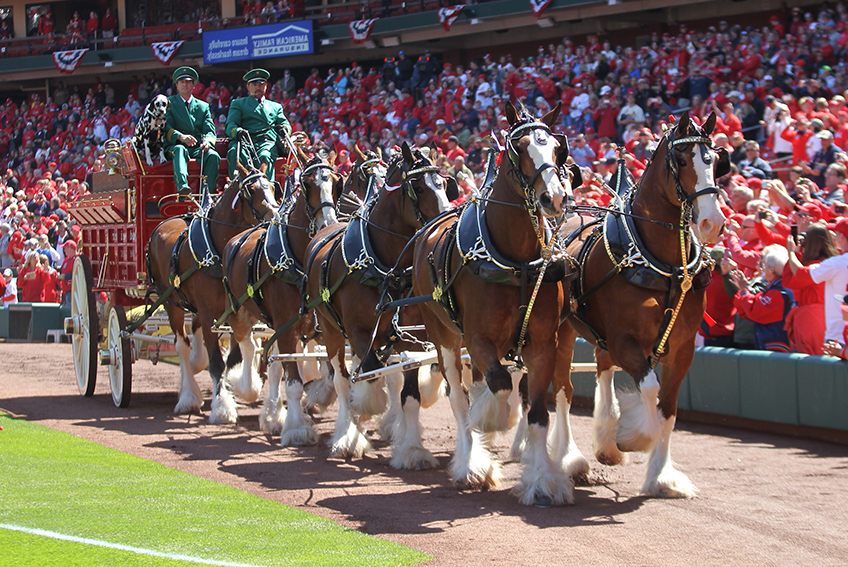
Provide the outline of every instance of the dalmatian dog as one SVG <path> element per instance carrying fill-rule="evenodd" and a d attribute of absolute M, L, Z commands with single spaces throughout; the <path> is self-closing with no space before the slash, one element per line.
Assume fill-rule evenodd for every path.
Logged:
<path fill-rule="evenodd" d="M 167 161 L 165 154 L 165 130 L 166 114 L 170 106 L 170 102 L 166 96 L 159 94 L 147 105 L 137 125 L 133 139 L 133 144 L 141 159 L 145 161 L 148 166 L 155 166 L 154 159 L 158 159 L 158 163 L 163 163 Z"/>

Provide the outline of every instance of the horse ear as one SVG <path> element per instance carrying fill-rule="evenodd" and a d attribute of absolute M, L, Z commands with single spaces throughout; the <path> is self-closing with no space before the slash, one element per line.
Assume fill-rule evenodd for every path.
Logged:
<path fill-rule="evenodd" d="M 327 161 L 330 165 L 335 166 L 337 157 L 335 150 L 331 150 L 327 159 Z"/>
<path fill-rule="evenodd" d="M 409 146 L 405 140 L 401 147 L 401 149 L 404 161 L 408 163 L 414 163 L 415 159 Z"/>
<path fill-rule="evenodd" d="M 714 111 L 709 114 L 709 116 L 702 126 L 705 134 L 709 137 L 713 132 L 715 127 L 716 119 L 716 115 Z"/>
<path fill-rule="evenodd" d="M 446 181 L 446 196 L 449 201 L 453 201 L 458 198 L 460 194 L 457 181 L 453 176 L 447 176 Z"/>
<path fill-rule="evenodd" d="M 690 123 L 689 114 L 688 110 L 682 114 L 677 123 L 675 132 L 678 137 L 683 137 L 687 135 L 689 128 Z"/>
<path fill-rule="evenodd" d="M 338 203 L 339 200 L 344 190 L 345 182 L 345 178 L 340 175 L 338 175 L 334 185 L 333 193 L 334 195 L 334 200 Z"/>
<path fill-rule="evenodd" d="M 357 143 L 354 146 L 354 152 L 357 160 L 361 161 L 359 162 L 364 162 L 366 159 L 366 157 Z"/>
<path fill-rule="evenodd" d="M 514 106 L 511 102 L 507 102 L 505 109 L 506 111 L 506 117 L 510 125 L 514 125 L 517 120 L 517 114 L 516 110 Z"/>
<path fill-rule="evenodd" d="M 300 161 L 304 164 L 309 161 L 308 157 L 301 146 L 297 145 L 296 144 L 295 149 L 296 153 Z"/>
<path fill-rule="evenodd" d="M 237 160 L 236 162 L 236 166 L 243 178 L 245 178 L 249 175 L 249 171 L 241 162 Z"/>
<path fill-rule="evenodd" d="M 556 152 L 556 159 L 557 167 L 561 167 L 566 164 L 566 161 L 569 156 L 570 152 L 568 141 L 567 137 L 562 134 L 554 134 L 554 138 L 559 142 L 559 146 Z"/>
<path fill-rule="evenodd" d="M 562 105 L 560 100 L 556 106 L 541 119 L 542 122 L 546 124 L 549 128 L 553 128 L 553 126 L 556 122 L 556 120 L 561 110 Z"/>
<path fill-rule="evenodd" d="M 719 147 L 715 150 L 718 156 L 715 168 L 715 178 L 718 179 L 725 176 L 731 172 L 731 160 L 728 151 L 724 148 Z"/>
<path fill-rule="evenodd" d="M 576 163 L 572 163 L 567 166 L 572 174 L 572 190 L 582 186 L 583 182 L 582 175 L 580 168 Z"/>

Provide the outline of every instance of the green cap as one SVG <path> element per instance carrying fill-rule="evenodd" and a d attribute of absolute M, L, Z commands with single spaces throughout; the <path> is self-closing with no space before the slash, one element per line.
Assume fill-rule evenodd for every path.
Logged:
<path fill-rule="evenodd" d="M 259 69 L 254 69 L 248 72 L 243 76 L 243 80 L 249 83 L 255 81 L 262 81 L 267 82 L 270 77 L 269 72 L 263 69 L 257 68 Z"/>
<path fill-rule="evenodd" d="M 197 82 L 199 78 L 198 73 L 192 67 L 184 66 L 180 67 L 173 73 L 172 78 L 175 83 L 183 79 L 190 79 L 195 82 Z"/>

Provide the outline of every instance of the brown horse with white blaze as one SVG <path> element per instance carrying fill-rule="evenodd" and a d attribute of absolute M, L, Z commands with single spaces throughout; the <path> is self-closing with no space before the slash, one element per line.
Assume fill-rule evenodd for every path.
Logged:
<path fill-rule="evenodd" d="M 214 387 L 210 423 L 233 423 L 237 418 L 235 403 L 222 378 L 225 372 L 242 361 L 242 351 L 246 349 L 240 395 L 248 401 L 256 400 L 261 384 L 252 366 L 254 346 L 250 334 L 236 337 L 225 365 L 220 349 L 217 334 L 212 331 L 213 322 L 226 310 L 227 297 L 222 281 L 223 275 L 220 254 L 230 239 L 245 228 L 273 218 L 278 208 L 274 187 L 259 171 L 250 171 L 239 165 L 241 179 L 231 181 L 213 204 L 190 217 L 173 218 L 162 222 L 153 232 L 150 239 L 147 258 L 151 283 L 160 293 L 173 284 L 176 288 L 164 304 L 175 338 L 181 373 L 180 398 L 175 409 L 176 413 L 200 412 L 202 396 L 194 376 L 206 362 L 206 352 Z M 185 309 L 194 312 L 193 333 L 194 350 L 184 331 Z"/>
<path fill-rule="evenodd" d="M 351 375 L 345 361 L 345 338 L 350 342 L 354 367 L 364 373 L 384 366 L 377 352 L 388 354 L 392 347 L 403 348 L 406 341 L 398 341 L 390 312 L 379 318 L 375 310 L 381 299 L 381 285 L 393 265 L 402 269 L 411 265 L 411 248 L 406 248 L 410 239 L 426 222 L 450 208 L 445 190 L 447 183 L 425 154 L 411 150 L 405 142 L 398 156 L 389 164 L 384 183 L 376 194 L 371 193 L 349 223 L 333 225 L 318 232 L 307 249 L 307 297 L 322 299 L 315 309 L 322 333 L 320 340 L 326 347 L 333 371 L 339 409 L 331 445 L 331 455 L 345 457 L 361 457 L 370 445 L 360 426 L 360 421 L 384 412 L 387 400 L 382 385 L 383 379 L 351 385 Z M 395 298 L 404 286 L 397 281 L 398 287 L 390 292 Z M 421 460 L 421 467 L 434 458 L 428 454 Z"/>
<path fill-rule="evenodd" d="M 596 223 L 574 218 L 561 229 L 563 234 L 573 233 L 568 250 L 578 263 L 578 278 L 572 282 L 572 303 L 559 333 L 555 389 L 557 414 L 553 446 L 565 469 L 575 475 L 588 473 L 588 463 L 573 442 L 568 417 L 573 391 L 569 373 L 577 333 L 596 345 L 597 378 L 594 413 L 593 442 L 596 458 L 604 464 L 620 464 L 625 460 L 622 451 L 644 451 L 650 453 L 642 493 L 652 496 L 693 496 L 696 490 L 685 474 L 675 469 L 670 457 L 670 437 L 676 419 L 678 390 L 689 368 L 694 354 L 695 336 L 705 310 L 705 290 L 713 267 L 702 243 L 716 243 L 724 227 L 724 216 L 719 208 L 715 179 L 730 172 L 727 151 L 714 147 L 709 137 L 716 122 L 712 113 L 700 129 L 685 114 L 664 134 L 638 185 L 624 194 L 619 215 L 611 213 Z M 616 366 L 633 376 L 639 391 L 619 394 L 620 407 L 611 387 Z M 659 362 L 662 366 L 661 381 L 654 369 Z"/>
<path fill-rule="evenodd" d="M 500 361 L 511 352 L 519 354 L 528 370 L 529 417 L 531 434 L 524 473 L 517 491 L 523 503 L 559 503 L 573 500 L 567 477 L 554 467 L 545 450 L 548 423 L 547 392 L 555 370 L 557 329 L 564 298 L 561 281 L 565 265 L 563 257 L 554 257 L 555 222 L 573 196 L 573 187 L 583 183 L 577 166 L 565 166 L 569 151 L 566 138 L 550 131 L 560 111 L 560 104 L 539 121 L 525 110 L 506 105 L 509 125 L 497 177 L 481 197 L 474 199 L 458 214 L 431 223 L 416 242 L 413 269 L 413 286 L 416 296 L 432 296 L 435 301 L 423 304 L 421 308 L 429 338 L 436 346 L 440 366 L 450 386 L 450 402 L 457 424 L 457 447 L 449 469 L 454 484 L 471 488 L 495 487 L 500 477 L 500 468 L 483 441 L 486 433 L 508 429 L 510 409 L 507 402 L 513 387 L 512 377 Z M 469 408 L 469 393 L 462 382 L 460 350 L 463 340 L 470 356 L 474 381 Z"/>
<path fill-rule="evenodd" d="M 316 156 L 310 159 L 298 145 L 297 150 L 303 168 L 294 194 L 269 224 L 253 228 L 231 239 L 224 251 L 224 274 L 235 304 L 236 298 L 249 297 L 238 309 L 246 312 L 249 325 L 261 320 L 275 330 L 295 319 L 300 312 L 302 304 L 303 265 L 306 248 L 317 231 L 337 222 L 336 205 L 345 181 L 334 170 L 335 153 L 331 152 L 326 159 Z M 303 380 L 297 363 L 275 361 L 268 368 L 268 390 L 259 419 L 262 431 L 271 434 L 281 433 L 281 446 L 311 445 L 317 443 L 317 434 L 304 413 L 301 401 L 303 393 Z M 277 352 L 295 353 L 301 340 L 315 334 L 315 318 L 308 312 L 276 339 Z M 285 392 L 288 403 L 288 411 L 283 407 L 280 390 L 283 374 L 286 378 Z"/>

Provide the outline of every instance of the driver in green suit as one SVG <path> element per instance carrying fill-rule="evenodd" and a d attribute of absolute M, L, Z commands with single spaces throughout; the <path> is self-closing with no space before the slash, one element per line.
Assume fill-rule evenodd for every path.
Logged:
<path fill-rule="evenodd" d="M 192 91 L 198 79 L 198 74 L 192 67 L 180 67 L 172 75 L 178 94 L 169 97 L 170 106 L 166 116 L 166 154 L 172 161 L 176 186 L 182 199 L 190 193 L 188 178 L 188 159 L 200 160 L 204 151 L 206 151 L 202 166 L 202 173 L 205 177 L 210 191 L 214 192 L 221 158 L 215 149 L 216 131 L 208 103 L 193 98 Z"/>
<path fill-rule="evenodd" d="M 234 100 L 230 105 L 226 126 L 226 132 L 231 139 L 227 155 L 229 176 L 232 180 L 236 171 L 237 142 L 241 142 L 241 149 L 238 158 L 242 165 L 247 166 L 249 153 L 247 146 L 248 139 L 251 139 L 260 161 L 256 166 L 272 181 L 274 177 L 274 163 L 280 152 L 281 131 L 285 131 L 287 135 L 291 135 L 291 127 L 280 104 L 265 98 L 267 83 L 270 75 L 265 69 L 254 69 L 245 74 L 243 78 L 247 83 L 248 96 Z"/>

